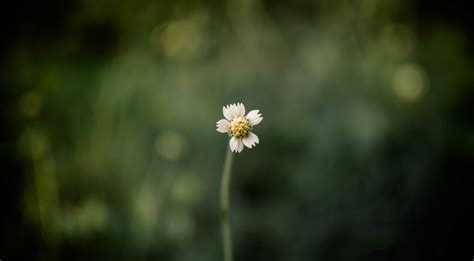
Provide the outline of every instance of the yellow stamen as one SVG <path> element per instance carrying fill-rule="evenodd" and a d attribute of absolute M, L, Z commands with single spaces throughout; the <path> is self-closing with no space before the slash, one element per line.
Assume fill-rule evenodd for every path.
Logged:
<path fill-rule="evenodd" d="M 233 119 L 232 119 L 229 126 L 229 132 L 231 136 L 238 138 L 243 138 L 248 136 L 250 132 L 252 127 L 248 119 L 244 117 L 237 117 Z"/>

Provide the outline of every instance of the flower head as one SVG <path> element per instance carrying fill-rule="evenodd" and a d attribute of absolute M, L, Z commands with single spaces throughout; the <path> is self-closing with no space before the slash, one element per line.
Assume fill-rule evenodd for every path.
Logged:
<path fill-rule="evenodd" d="M 259 142 L 258 136 L 251 132 L 252 128 L 263 120 L 263 118 L 259 110 L 254 110 L 250 111 L 246 116 L 245 113 L 245 107 L 241 102 L 236 104 L 231 104 L 223 107 L 223 114 L 225 118 L 218 121 L 216 126 L 218 132 L 224 133 L 228 133 L 231 137 L 229 144 L 231 151 L 239 153 L 244 149 L 244 145 L 249 148 L 255 147 Z"/>

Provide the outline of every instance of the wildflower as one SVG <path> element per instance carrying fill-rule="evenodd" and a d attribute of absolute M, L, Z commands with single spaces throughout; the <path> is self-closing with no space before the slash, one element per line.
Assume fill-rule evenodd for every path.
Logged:
<path fill-rule="evenodd" d="M 223 114 L 226 119 L 222 119 L 218 121 L 216 126 L 218 132 L 224 133 L 228 133 L 231 137 L 229 144 L 230 148 L 232 152 L 240 153 L 243 149 L 244 145 L 249 148 L 255 147 L 259 142 L 259 138 L 251 131 L 254 126 L 260 123 L 263 119 L 262 115 L 260 114 L 259 110 L 251 110 L 245 117 L 245 107 L 241 102 L 236 104 L 231 104 L 223 107 Z"/>

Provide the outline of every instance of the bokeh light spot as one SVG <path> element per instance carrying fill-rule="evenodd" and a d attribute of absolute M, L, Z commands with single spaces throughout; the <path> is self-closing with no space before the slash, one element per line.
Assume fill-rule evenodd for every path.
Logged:
<path fill-rule="evenodd" d="M 421 67 L 415 64 L 406 64 L 397 68 L 393 76 L 392 81 L 392 87 L 395 93 L 400 99 L 408 101 L 413 101 L 421 97 L 426 88 L 426 84 L 427 82 L 426 77 Z"/>

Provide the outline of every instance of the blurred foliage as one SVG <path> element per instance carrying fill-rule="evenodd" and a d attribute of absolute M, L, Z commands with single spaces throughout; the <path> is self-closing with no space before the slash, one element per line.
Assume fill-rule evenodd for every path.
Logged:
<path fill-rule="evenodd" d="M 19 258 L 39 260 L 221 260 L 218 218 L 218 187 L 227 139 L 214 130 L 215 122 L 221 118 L 223 104 L 242 102 L 250 109 L 261 109 L 265 120 L 256 129 L 261 144 L 236 156 L 231 199 L 236 260 L 420 260 L 468 254 L 473 247 L 470 242 L 457 239 L 472 233 L 472 215 L 464 214 L 472 208 L 474 132 L 471 114 L 474 101 L 470 32 L 463 25 L 436 16 L 437 6 L 426 7 L 422 1 L 267 1 L 245 0 L 211 1 L 137 1 L 81 0 L 41 2 L 20 1 L 4 19 L 8 40 L 2 43 L 1 70 L 2 134 L 1 153 L 4 164 L 0 237 L 0 260 Z"/>

